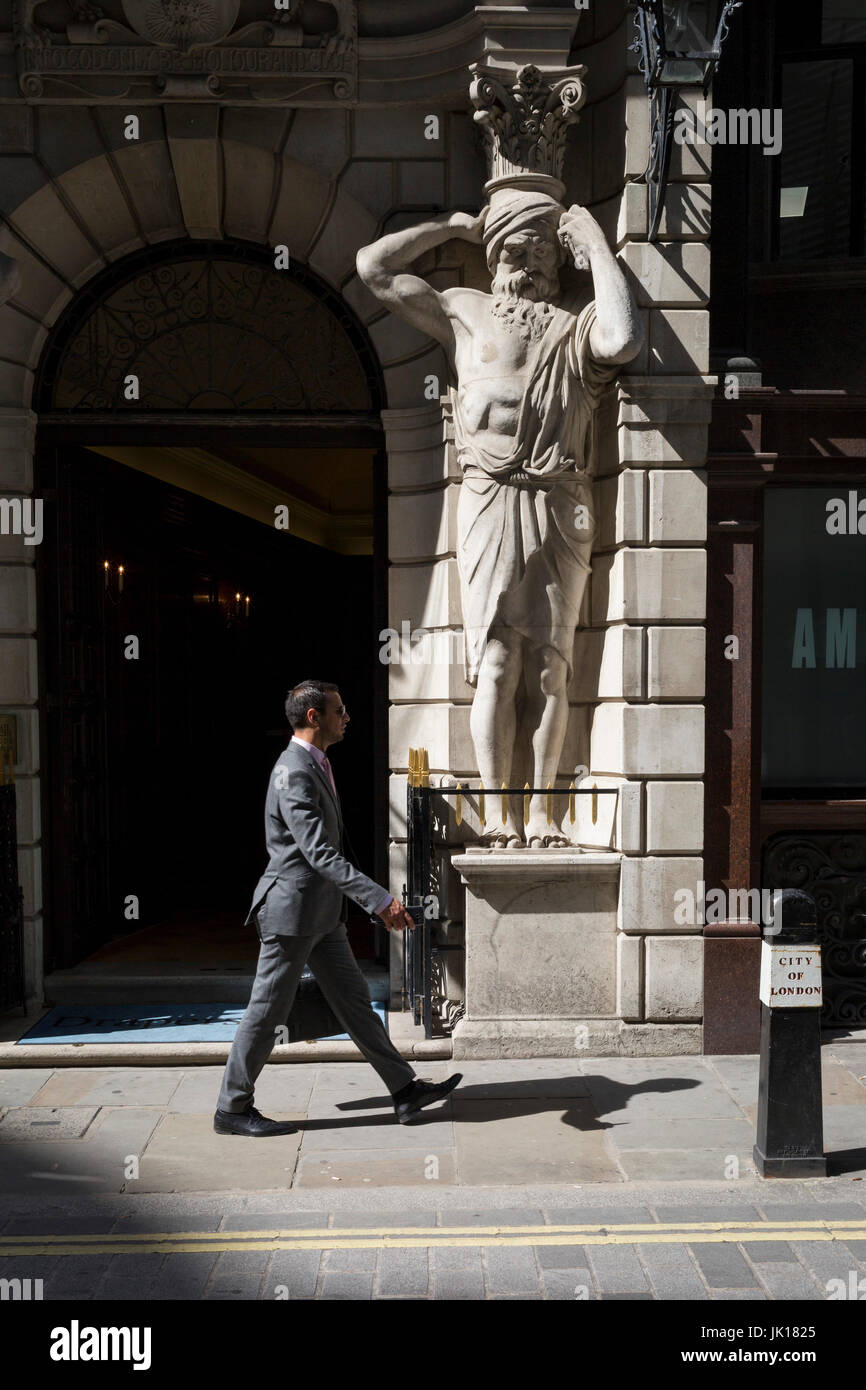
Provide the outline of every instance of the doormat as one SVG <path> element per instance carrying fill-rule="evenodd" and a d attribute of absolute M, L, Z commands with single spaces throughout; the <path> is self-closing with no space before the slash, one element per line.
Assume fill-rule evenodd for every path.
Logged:
<path fill-rule="evenodd" d="M 19 1040 L 17 1045 L 112 1043 L 142 1044 L 149 1043 L 232 1042 L 245 1006 L 213 1003 L 209 1004 L 168 1004 L 124 1006 L 82 1005 L 71 1004 L 54 1007 Z M 385 1002 L 371 1000 L 373 1008 L 387 1029 Z M 319 1040 L 350 1040 L 347 1032 Z"/>

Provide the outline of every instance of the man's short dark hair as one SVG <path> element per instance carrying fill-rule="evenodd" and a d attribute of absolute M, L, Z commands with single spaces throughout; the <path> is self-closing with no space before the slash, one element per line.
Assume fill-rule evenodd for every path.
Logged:
<path fill-rule="evenodd" d="M 285 704 L 286 717 L 293 730 L 308 727 L 307 712 L 311 707 L 322 714 L 327 708 L 326 693 L 338 691 L 338 686 L 332 683 L 316 680 L 304 680 L 288 692 Z"/>

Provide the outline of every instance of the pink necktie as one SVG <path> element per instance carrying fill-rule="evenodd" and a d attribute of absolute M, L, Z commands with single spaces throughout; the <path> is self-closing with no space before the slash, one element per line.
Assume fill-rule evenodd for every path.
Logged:
<path fill-rule="evenodd" d="M 335 795 L 337 795 L 335 783 L 331 766 L 327 757 L 324 757 L 321 765 L 326 772 Z"/>

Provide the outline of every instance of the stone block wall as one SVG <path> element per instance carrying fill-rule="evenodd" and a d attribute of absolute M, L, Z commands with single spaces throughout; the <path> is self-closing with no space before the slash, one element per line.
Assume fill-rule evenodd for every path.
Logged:
<path fill-rule="evenodd" d="M 42 929 L 41 821 L 39 787 L 40 749 L 38 714 L 38 688 L 35 544 L 27 544 L 24 534 L 0 534 L 0 712 L 14 717 L 17 727 L 17 759 L 13 767 L 16 787 L 18 860 L 19 881 L 23 891 L 24 923 L 24 969 L 26 985 L 41 977 Z M 28 410 L 0 408 L 0 497 L 10 500 L 30 498 L 33 486 L 32 458 L 35 416 Z"/>
<path fill-rule="evenodd" d="M 604 405 L 599 419 L 598 502 L 608 512 L 592 567 L 592 631 L 583 636 L 628 654 L 619 691 L 602 684 L 592 722 L 590 772 L 623 778 L 633 795 L 632 840 L 617 844 L 622 853 L 618 922 L 619 1009 L 639 1034 L 648 1024 L 671 1027 L 672 1049 L 701 1046 L 703 950 L 700 924 L 675 918 L 678 889 L 695 891 L 702 877 L 706 579 L 706 439 L 713 379 L 708 377 L 709 167 L 694 147 L 675 145 L 658 240 L 649 243 L 647 189 L 640 182 L 623 185 L 614 242 L 645 322 L 647 338 L 643 355 L 629 367 Z M 648 99 L 632 53 L 624 83 L 624 176 L 632 180 L 647 167 Z"/>

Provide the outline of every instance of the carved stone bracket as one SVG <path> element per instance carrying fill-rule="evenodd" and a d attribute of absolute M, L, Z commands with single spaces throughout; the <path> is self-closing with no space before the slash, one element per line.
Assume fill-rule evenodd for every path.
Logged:
<path fill-rule="evenodd" d="M 16 0 L 13 23 L 20 89 L 29 100 L 79 101 L 159 101 L 196 98 L 319 104 L 351 100 L 357 97 L 357 0 L 329 0 L 317 9 L 333 13 L 332 27 L 313 31 L 305 27 L 300 0 L 293 0 L 266 19 L 237 25 L 241 0 L 104 0 L 101 9 L 85 0 L 68 0 L 71 13 L 64 29 L 36 24 L 35 13 L 44 0 Z"/>

